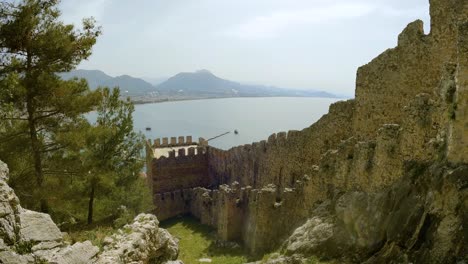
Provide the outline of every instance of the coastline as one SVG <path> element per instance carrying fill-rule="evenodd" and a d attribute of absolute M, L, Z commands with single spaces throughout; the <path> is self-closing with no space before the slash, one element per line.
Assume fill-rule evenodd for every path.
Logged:
<path fill-rule="evenodd" d="M 329 97 L 307 96 L 238 96 L 236 97 L 228 96 L 226 97 L 204 97 L 182 98 L 168 98 L 152 100 L 144 100 L 138 99 L 135 97 L 130 97 L 131 102 L 135 105 L 148 104 L 164 103 L 168 102 L 189 101 L 205 100 L 214 99 L 220 99 L 243 98 L 315 98 L 332 99 L 336 99 L 345 100 L 354 98 L 352 97 L 347 97 L 341 96 Z"/>

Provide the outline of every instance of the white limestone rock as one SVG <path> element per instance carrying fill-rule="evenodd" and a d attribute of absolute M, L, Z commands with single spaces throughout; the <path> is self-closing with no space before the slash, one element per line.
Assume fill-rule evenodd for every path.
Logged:
<path fill-rule="evenodd" d="M 92 245 L 90 241 L 86 241 L 81 243 L 79 242 L 72 245 L 64 248 L 55 253 L 50 259 L 47 259 L 49 263 L 64 264 L 85 264 L 92 263 L 95 257 L 99 252 L 99 248 Z"/>
<path fill-rule="evenodd" d="M 106 244 L 103 251 L 99 256 L 96 263 L 100 264 L 123 263 L 146 263 L 151 260 L 157 263 L 163 263 L 166 261 L 176 260 L 178 253 L 178 245 L 176 240 L 165 230 L 158 227 L 159 223 L 155 215 L 147 214 L 140 214 L 135 218 L 134 223 L 125 226 L 109 238 L 105 238 Z"/>
<path fill-rule="evenodd" d="M 313 252 L 315 248 L 319 246 L 334 235 L 334 225 L 329 221 L 320 217 L 313 217 L 307 221 L 304 225 L 296 229 L 286 242 L 286 246 L 285 247 L 287 252 Z"/>
<path fill-rule="evenodd" d="M 34 258 L 31 254 L 25 255 L 20 255 L 11 250 L 7 250 L 5 251 L 1 251 L 0 254 L 0 263 L 9 264 L 27 264 L 34 263 Z"/>
<path fill-rule="evenodd" d="M 20 222 L 20 238 L 22 242 L 30 242 L 53 241 L 60 241 L 63 239 L 61 231 L 59 229 L 52 220 L 50 216 L 47 214 L 32 211 L 23 209 L 19 214 Z"/>

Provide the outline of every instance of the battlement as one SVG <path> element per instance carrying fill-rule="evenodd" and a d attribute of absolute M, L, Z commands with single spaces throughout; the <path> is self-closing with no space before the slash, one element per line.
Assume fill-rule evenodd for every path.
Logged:
<path fill-rule="evenodd" d="M 152 143 L 153 148 L 165 148 L 170 147 L 185 146 L 198 145 L 197 142 L 193 142 L 192 140 L 192 136 L 188 136 L 184 137 L 185 136 L 180 136 L 178 137 L 172 137 L 168 138 L 168 137 L 154 139 L 153 144 Z"/>
<path fill-rule="evenodd" d="M 206 152 L 206 147 L 204 144 L 204 139 L 200 138 L 200 144 L 193 142 L 191 136 L 181 137 L 161 138 L 156 139 L 152 142 L 148 141 L 146 146 L 147 158 L 147 168 L 148 182 L 151 187 L 154 194 L 160 194 L 199 186 L 206 187 L 212 185 L 212 181 L 209 176 L 208 171 L 208 162 Z M 162 198 L 166 198 L 163 194 Z"/>
<path fill-rule="evenodd" d="M 169 162 L 180 160 L 184 160 L 188 158 L 202 156 L 206 154 L 206 148 L 198 146 L 196 147 L 181 148 L 175 149 L 171 149 L 167 150 L 167 157 L 164 155 L 162 155 L 156 158 L 156 157 L 153 159 L 160 161 L 168 163 Z"/>

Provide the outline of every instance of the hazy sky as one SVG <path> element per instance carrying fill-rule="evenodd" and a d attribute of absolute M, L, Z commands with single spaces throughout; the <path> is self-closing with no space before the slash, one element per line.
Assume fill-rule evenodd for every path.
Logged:
<path fill-rule="evenodd" d="M 206 69 L 223 78 L 243 82 L 272 85 L 290 88 L 317 89 L 354 95 L 356 69 L 387 49 L 396 45 L 398 35 L 408 23 L 421 18 L 426 24 L 425 31 L 429 32 L 429 0 L 133 0 L 62 0 L 61 8 L 65 22 L 79 23 L 83 17 L 94 16 L 103 29 L 103 34 L 99 39 L 89 60 L 78 66 L 84 69 L 99 69 L 113 76 L 127 74 L 138 77 L 169 77 L 178 73 Z"/>

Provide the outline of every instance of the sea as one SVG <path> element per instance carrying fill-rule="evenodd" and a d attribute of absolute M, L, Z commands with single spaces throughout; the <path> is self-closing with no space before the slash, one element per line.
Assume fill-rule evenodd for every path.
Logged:
<path fill-rule="evenodd" d="M 184 136 L 191 135 L 194 141 L 201 137 L 208 139 L 224 134 L 226 135 L 208 141 L 209 145 L 225 150 L 237 146 L 265 140 L 274 133 L 291 130 L 302 130 L 315 122 L 323 115 L 327 113 L 329 105 L 341 99 L 327 98 L 272 97 L 266 98 L 242 98 L 210 99 L 168 102 L 136 105 L 134 115 L 134 129 L 141 132 L 149 139 Z"/>

